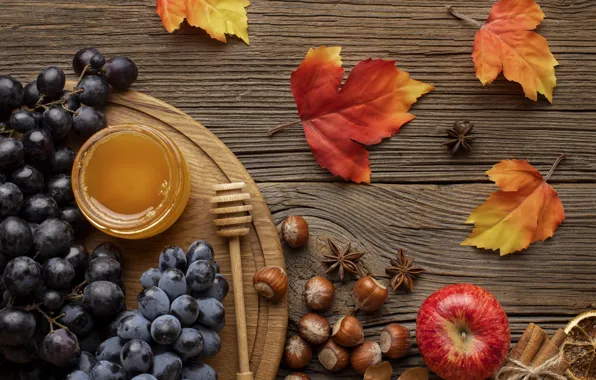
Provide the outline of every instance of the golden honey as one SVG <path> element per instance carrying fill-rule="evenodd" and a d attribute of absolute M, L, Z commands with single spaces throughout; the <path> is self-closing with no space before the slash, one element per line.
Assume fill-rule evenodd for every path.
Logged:
<path fill-rule="evenodd" d="M 132 239 L 146 238 L 158 234 L 171 226 L 179 217 L 187 203 L 190 193 L 190 178 L 187 164 L 178 147 L 164 134 L 150 127 L 134 125 L 121 125 L 107 128 L 94 135 L 84 144 L 76 158 L 73 170 L 73 187 L 76 199 L 82 212 L 94 226 L 113 236 Z"/>

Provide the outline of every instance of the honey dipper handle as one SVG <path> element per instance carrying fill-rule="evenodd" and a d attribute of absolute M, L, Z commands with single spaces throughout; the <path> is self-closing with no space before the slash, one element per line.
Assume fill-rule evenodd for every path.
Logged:
<path fill-rule="evenodd" d="M 238 236 L 229 238 L 229 245 L 231 262 L 234 298 L 235 306 L 235 311 L 237 330 L 237 339 L 239 358 L 239 367 L 240 371 L 237 375 L 237 380 L 253 380 L 253 375 L 250 370 L 247 336 L 246 317 L 244 301 L 243 280 L 240 245 L 240 240 Z"/>

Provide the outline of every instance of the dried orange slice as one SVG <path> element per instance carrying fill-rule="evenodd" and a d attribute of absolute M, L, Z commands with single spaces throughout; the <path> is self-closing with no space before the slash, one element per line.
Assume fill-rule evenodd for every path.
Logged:
<path fill-rule="evenodd" d="M 563 355 L 564 359 L 570 363 L 570 367 L 567 372 L 567 376 L 573 380 L 596 380 L 596 311 L 591 311 L 579 315 L 566 326 L 565 331 L 568 335 L 562 347 Z"/>

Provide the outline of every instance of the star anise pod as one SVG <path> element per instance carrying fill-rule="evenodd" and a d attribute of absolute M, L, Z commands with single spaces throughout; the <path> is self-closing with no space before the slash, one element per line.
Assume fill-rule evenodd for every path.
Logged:
<path fill-rule="evenodd" d="M 391 284 L 395 292 L 400 286 L 405 286 L 411 293 L 413 290 L 413 282 L 414 278 L 425 271 L 425 269 L 414 266 L 414 258 L 408 257 L 403 249 L 398 249 L 397 259 L 391 260 L 391 265 L 385 269 L 386 273 L 393 276 Z"/>
<path fill-rule="evenodd" d="M 327 273 L 337 269 L 340 280 L 344 280 L 345 270 L 359 277 L 361 273 L 358 263 L 360 259 L 365 253 L 352 251 L 351 244 L 350 242 L 345 250 L 341 250 L 331 239 L 327 239 L 330 250 L 330 254 L 323 254 L 324 258 L 322 262 L 331 265 L 326 272 Z"/>
<path fill-rule="evenodd" d="M 472 150 L 470 143 L 475 138 L 469 135 L 473 129 L 473 123 L 469 121 L 456 121 L 453 127 L 446 130 L 449 140 L 443 144 L 449 147 L 452 155 L 456 154 L 461 148 L 468 153 Z"/>

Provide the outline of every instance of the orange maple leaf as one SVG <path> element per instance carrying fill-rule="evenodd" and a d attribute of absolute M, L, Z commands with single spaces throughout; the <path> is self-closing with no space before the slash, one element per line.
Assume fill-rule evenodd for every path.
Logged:
<path fill-rule="evenodd" d="M 506 79 L 520 83 L 526 96 L 536 102 L 538 93 L 542 93 L 552 103 L 554 89 L 556 85 L 555 67 L 559 64 L 550 51 L 547 40 L 533 30 L 541 23 L 545 16 L 538 4 L 533 0 L 500 0 L 493 6 L 485 24 L 481 25 L 476 21 L 466 16 L 459 14 L 449 7 L 450 12 L 455 16 L 473 23 L 480 27 L 475 37 L 473 56 L 477 76 L 484 86 L 493 82 L 502 70 Z"/>
<path fill-rule="evenodd" d="M 225 34 L 235 35 L 242 39 L 246 44 L 249 44 L 248 31 L 248 25 L 246 9 L 250 4 L 249 0 L 157 0 L 156 5 L 156 10 L 159 15 L 166 30 L 171 33 L 180 27 L 185 18 L 191 26 L 202 28 L 213 38 L 223 42 L 227 42 Z"/>
<path fill-rule="evenodd" d="M 538 170 L 524 160 L 503 160 L 486 173 L 501 190 L 492 193 L 487 201 L 472 212 L 466 222 L 475 224 L 474 230 L 460 245 L 496 250 L 500 250 L 501 256 L 525 249 L 532 243 L 545 240 L 553 236 L 555 231 L 565 218 L 563 206 L 556 191 L 546 182 L 560 161 L 565 156 L 561 156 L 555 163 L 549 174 L 544 179 Z"/>
<path fill-rule="evenodd" d="M 395 65 L 395 61 L 367 59 L 354 67 L 344 85 L 340 88 L 344 73 L 340 55 L 341 47 L 311 48 L 306 57 L 297 70 L 291 74 L 291 87 L 303 125 L 307 141 L 318 163 L 335 175 L 356 182 L 370 182 L 370 164 L 366 145 L 373 145 L 394 134 L 406 123 L 416 117 L 407 112 L 418 98 L 434 89 L 431 85 L 411 79 L 408 73 L 399 70 Z"/>

